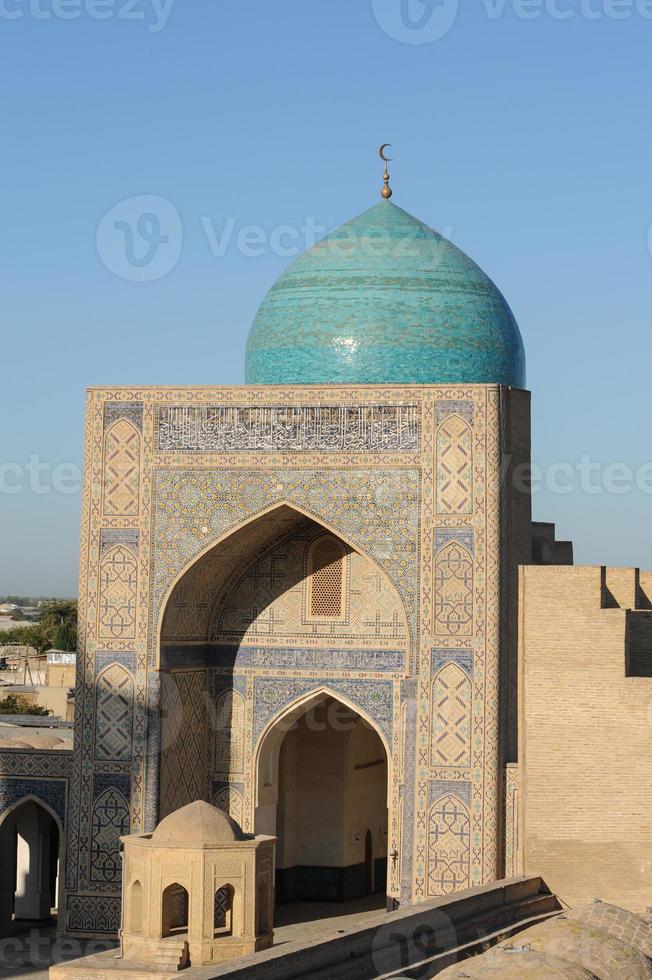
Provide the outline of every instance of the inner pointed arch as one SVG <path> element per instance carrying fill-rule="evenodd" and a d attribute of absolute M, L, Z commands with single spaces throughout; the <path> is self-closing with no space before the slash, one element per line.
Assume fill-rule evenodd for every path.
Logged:
<path fill-rule="evenodd" d="M 330 538 L 341 550 L 343 557 L 354 554 L 369 562 L 369 580 L 384 581 L 394 594 L 397 619 L 406 633 L 408 646 L 412 638 L 404 602 L 386 570 L 337 529 L 305 510 L 287 502 L 275 504 L 264 512 L 248 519 L 236 528 L 212 542 L 179 573 L 167 592 L 159 616 L 159 650 L 174 641 L 210 641 L 212 625 L 221 614 L 230 588 L 245 577 L 260 558 L 266 556 L 281 542 L 304 535 L 306 543 L 316 538 Z M 307 573 L 308 556 L 304 568 L 294 569 L 287 588 L 293 589 Z"/>

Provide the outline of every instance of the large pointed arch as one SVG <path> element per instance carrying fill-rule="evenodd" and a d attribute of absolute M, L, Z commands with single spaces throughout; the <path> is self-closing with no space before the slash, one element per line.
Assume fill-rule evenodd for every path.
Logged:
<path fill-rule="evenodd" d="M 248 543 L 252 553 L 268 545 L 301 520 L 310 520 L 338 539 L 347 547 L 372 564 L 390 585 L 400 604 L 408 635 L 408 646 L 410 660 L 414 655 L 414 628 L 407 611 L 405 601 L 388 569 L 344 531 L 318 514 L 289 500 L 285 499 L 276 502 L 241 521 L 207 543 L 174 575 L 163 592 L 156 612 L 155 643 L 156 668 L 161 667 L 161 646 L 165 639 L 166 616 L 176 591 L 183 586 L 184 580 L 200 568 L 202 562 L 207 560 L 229 541 L 237 542 L 238 536 L 243 535 L 242 540 Z M 247 533 L 248 529 L 261 526 L 263 521 L 268 533 L 257 538 L 253 546 Z M 227 583 L 226 574 L 222 581 L 212 581 L 213 590 L 222 589 Z"/>

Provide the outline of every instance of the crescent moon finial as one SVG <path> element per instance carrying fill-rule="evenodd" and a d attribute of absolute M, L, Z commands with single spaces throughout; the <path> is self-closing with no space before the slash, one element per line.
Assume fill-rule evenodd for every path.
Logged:
<path fill-rule="evenodd" d="M 383 179 L 384 181 L 384 185 L 380 192 L 382 198 L 389 200 L 393 193 L 389 183 L 390 181 L 390 175 L 388 171 L 388 164 L 393 158 L 386 157 L 386 149 L 390 147 L 392 144 L 386 143 L 381 145 L 379 151 L 379 155 L 381 159 L 385 164 Z"/>

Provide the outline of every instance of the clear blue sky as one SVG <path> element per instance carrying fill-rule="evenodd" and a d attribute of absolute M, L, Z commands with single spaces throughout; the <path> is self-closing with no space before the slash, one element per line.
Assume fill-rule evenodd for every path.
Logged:
<path fill-rule="evenodd" d="M 222 256 L 213 254 L 206 228 L 220 238 L 230 217 L 235 238 L 243 226 L 256 225 L 268 236 L 281 225 L 300 227 L 309 219 L 330 228 L 376 202 L 380 175 L 376 149 L 381 141 L 393 142 L 395 202 L 450 236 L 492 276 L 508 298 L 524 334 L 533 400 L 533 458 L 544 467 L 582 459 L 639 466 L 651 459 L 649 382 L 652 267 L 647 235 L 652 218 L 652 129 L 649 116 L 652 67 L 652 4 L 643 0 L 550 0 L 519 5 L 518 0 L 466 0 L 456 12 L 453 0 L 171 0 L 47 0 L 0 0 L 1 207 L 0 308 L 3 341 L 1 461 L 22 468 L 32 455 L 49 466 L 80 463 L 84 389 L 89 384 L 213 384 L 242 382 L 244 342 L 257 305 L 288 260 L 268 248 L 251 257 L 232 240 Z M 0 592 L 76 594 L 80 494 L 37 493 L 27 477 L 5 469 L 5 483 L 23 482 L 21 493 L 0 493 Z M 560 535 L 574 538 L 578 562 L 652 565 L 651 495 L 640 491 L 587 493 L 577 487 L 566 495 L 544 490 L 535 496 L 535 517 L 557 522 Z M 170 247 L 181 247 L 174 269 L 154 281 L 130 282 L 113 273 L 110 243 L 97 226 L 117 202 L 140 195 L 160 195 L 176 208 L 182 225 Z"/>

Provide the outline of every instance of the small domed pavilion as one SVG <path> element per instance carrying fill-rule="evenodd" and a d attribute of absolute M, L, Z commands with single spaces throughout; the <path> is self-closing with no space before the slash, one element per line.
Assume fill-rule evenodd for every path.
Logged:
<path fill-rule="evenodd" d="M 274 837 L 246 835 L 235 820 L 219 809 L 203 801 L 195 801 L 164 818 L 152 834 L 136 834 L 121 838 L 124 846 L 124 875 L 122 940 L 124 954 L 140 961 L 175 967 L 216 963 L 248 954 L 272 945 Z"/>

